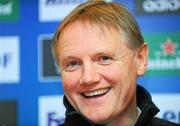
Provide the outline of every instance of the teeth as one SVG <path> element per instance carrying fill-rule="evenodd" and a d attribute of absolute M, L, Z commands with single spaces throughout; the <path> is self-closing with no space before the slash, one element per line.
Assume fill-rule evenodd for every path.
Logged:
<path fill-rule="evenodd" d="M 93 97 L 94 96 L 106 94 L 110 89 L 111 88 L 105 88 L 107 89 L 102 89 L 94 91 L 83 93 L 84 96 L 89 97 Z"/>

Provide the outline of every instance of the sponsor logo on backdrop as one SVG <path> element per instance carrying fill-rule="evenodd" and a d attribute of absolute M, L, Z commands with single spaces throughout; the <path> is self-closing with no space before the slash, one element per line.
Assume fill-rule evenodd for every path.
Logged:
<path fill-rule="evenodd" d="M 38 104 L 39 108 L 38 106 L 39 119 L 38 119 L 39 121 L 39 126 L 58 126 L 58 125 L 63 123 L 65 118 L 65 108 L 63 104 L 63 96 L 41 96 L 40 98 L 39 96 Z"/>
<path fill-rule="evenodd" d="M 55 63 L 52 52 L 51 48 L 52 46 L 52 37 L 54 36 L 50 35 L 40 35 L 38 39 L 39 39 L 38 46 L 38 53 L 39 51 L 38 58 L 38 65 L 39 81 L 44 82 L 51 82 L 60 81 L 60 73 L 58 67 Z"/>
<path fill-rule="evenodd" d="M 179 75 L 180 73 L 180 37 L 179 39 L 180 33 L 173 33 L 165 34 L 161 33 L 163 34 L 157 34 L 144 36 L 146 41 L 148 42 L 150 51 L 149 54 L 148 70 L 147 74 L 152 75 Z"/>
<path fill-rule="evenodd" d="M 39 0 L 39 21 L 43 22 L 50 21 L 59 21 L 61 20 L 76 7 L 76 6 L 85 1 L 86 0 Z"/>
<path fill-rule="evenodd" d="M 86 0 L 39 0 L 39 21 L 42 22 L 55 21 L 59 21 L 61 20 L 77 6 L 81 3 L 88 1 Z M 111 0 L 105 0 L 108 1 L 113 1 Z"/>
<path fill-rule="evenodd" d="M 0 0 L 0 21 L 13 21 L 18 19 L 19 17 L 19 0 Z"/>
<path fill-rule="evenodd" d="M 17 111 L 17 106 L 16 101 L 0 101 L 0 126 L 17 126 L 18 122 L 17 124 L 17 114 L 18 116 Z"/>
<path fill-rule="evenodd" d="M 136 0 L 136 11 L 138 15 L 145 15 L 160 14 L 175 14 L 175 13 L 179 14 L 180 12 L 180 1 L 178 0 Z"/>
<path fill-rule="evenodd" d="M 19 38 L 16 36 L 9 36 L 4 37 L 0 37 L 0 84 L 9 83 L 15 83 L 19 82 L 20 77 L 18 76 L 20 75 L 19 70 Z"/>
<path fill-rule="evenodd" d="M 179 97 L 180 99 L 180 94 L 153 94 L 152 97 L 153 100 L 158 107 L 159 109 L 160 107 L 160 111 L 157 116 L 166 120 L 172 121 L 173 122 L 180 123 L 180 102 Z"/>

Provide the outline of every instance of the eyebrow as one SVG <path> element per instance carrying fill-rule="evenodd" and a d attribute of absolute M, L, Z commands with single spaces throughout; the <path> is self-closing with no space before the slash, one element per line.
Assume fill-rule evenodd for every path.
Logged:
<path fill-rule="evenodd" d="M 62 59 L 65 60 L 69 59 L 73 59 L 77 58 L 77 57 L 70 55 L 66 55 L 68 56 L 63 56 Z"/>
<path fill-rule="evenodd" d="M 63 66 L 64 63 L 69 59 L 76 59 L 77 57 L 69 55 L 65 56 L 63 56 L 61 61 L 60 59 L 60 62 L 61 66 L 62 66 Z M 61 70 L 63 68 L 61 67 Z"/>
<path fill-rule="evenodd" d="M 89 56 L 93 56 L 102 55 L 109 55 L 113 56 L 115 54 L 110 53 L 112 52 L 106 51 L 97 51 L 93 54 L 89 54 Z M 79 57 L 77 56 L 69 55 L 65 55 L 61 58 L 66 59 L 71 59 L 69 58 L 74 59 Z"/>

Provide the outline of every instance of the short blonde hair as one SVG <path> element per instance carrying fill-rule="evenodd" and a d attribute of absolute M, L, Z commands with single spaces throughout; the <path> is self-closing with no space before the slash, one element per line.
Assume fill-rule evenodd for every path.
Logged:
<path fill-rule="evenodd" d="M 81 4 L 77 7 L 67 16 L 65 18 L 61 23 L 56 32 L 53 39 L 53 43 L 52 48 L 55 59 L 58 64 L 58 41 L 61 36 L 62 33 L 65 28 L 72 23 L 78 20 L 80 20 L 84 22 L 86 21 L 90 23 L 97 24 L 98 26 L 102 26 L 107 28 L 109 27 L 113 27 L 114 29 L 123 31 L 125 34 L 130 45 L 131 49 L 134 49 L 132 50 L 139 48 L 144 42 L 140 29 L 135 19 L 126 8 L 122 5 L 118 3 L 112 2 L 106 2 L 101 0 L 98 0 L 94 1 L 90 1 Z"/>

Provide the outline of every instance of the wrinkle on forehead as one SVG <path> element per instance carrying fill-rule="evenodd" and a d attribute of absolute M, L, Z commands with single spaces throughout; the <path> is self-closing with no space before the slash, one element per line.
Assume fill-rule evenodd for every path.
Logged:
<path fill-rule="evenodd" d="M 99 24 L 87 21 L 84 21 L 78 20 L 73 22 L 72 23 L 65 27 L 65 28 L 62 32 L 60 38 L 59 36 L 59 41 L 63 39 L 65 37 L 63 37 L 65 33 L 66 33 L 68 29 L 72 29 L 75 25 L 73 24 L 81 24 L 78 26 L 81 26 L 88 31 L 86 32 L 88 33 L 95 33 L 98 35 L 96 36 L 103 37 L 107 35 L 111 35 L 113 31 L 114 32 L 115 31 L 119 33 L 119 35 L 124 35 L 124 32 L 121 30 L 113 27 L 113 26 L 106 24 Z M 78 32 L 77 34 L 79 34 Z"/>
<path fill-rule="evenodd" d="M 108 38 L 113 39 L 112 36 L 115 33 L 117 33 L 117 36 L 120 41 L 120 42 L 125 41 L 127 41 L 124 34 L 123 35 L 123 31 L 120 31 L 110 26 L 111 27 L 108 27 L 104 25 L 100 25 L 92 23 L 79 21 L 75 21 L 67 26 L 66 27 L 61 34 L 61 36 L 58 41 L 58 53 L 63 52 L 64 52 L 64 48 L 66 51 L 66 47 L 69 46 L 75 47 L 76 46 L 84 46 L 82 45 L 78 45 L 78 43 L 79 39 L 85 43 L 86 43 L 86 35 L 91 35 L 93 37 L 90 37 L 88 36 L 88 40 L 93 41 L 94 37 L 93 39 L 94 36 L 97 37 L 96 40 L 98 37 L 101 42 L 102 38 Z M 71 37 L 67 37 L 70 33 L 72 34 Z M 63 55 L 65 54 L 61 54 L 59 55 Z M 76 31 L 78 29 L 78 32 Z M 75 30 L 73 29 L 77 29 Z M 76 39 L 77 37 L 77 41 Z M 90 46 L 89 44 L 88 46 Z"/>

